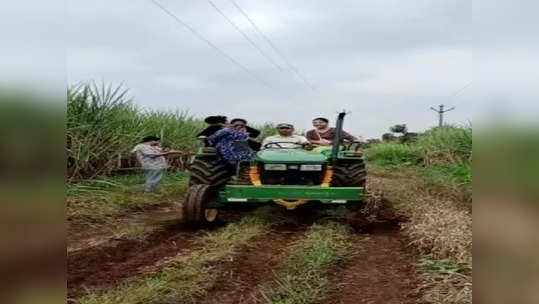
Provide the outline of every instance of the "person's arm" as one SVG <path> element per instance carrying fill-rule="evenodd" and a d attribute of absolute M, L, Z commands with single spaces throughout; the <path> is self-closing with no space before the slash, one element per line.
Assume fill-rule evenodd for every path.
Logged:
<path fill-rule="evenodd" d="M 262 143 L 262 149 L 265 149 L 265 145 L 271 142 L 272 140 L 272 136 L 269 136 L 265 138 Z"/>
<path fill-rule="evenodd" d="M 306 144 L 310 144 L 310 142 L 306 137 L 299 135 L 298 134 L 298 139 L 300 144 L 304 145 Z"/>
<path fill-rule="evenodd" d="M 306 135 L 307 141 L 308 139 L 310 143 L 314 145 L 327 145 L 331 144 L 331 141 L 329 141 L 320 137 L 317 133 L 316 130 L 313 129 L 313 130 L 307 132 Z"/>
<path fill-rule="evenodd" d="M 151 147 L 147 146 L 143 146 L 138 149 L 137 152 L 140 153 L 145 156 L 149 157 L 154 158 L 167 155 L 167 152 L 157 152 Z"/>
<path fill-rule="evenodd" d="M 223 127 L 219 125 L 215 126 L 209 126 L 199 133 L 198 132 L 197 137 L 204 136 L 208 137 L 214 134 L 223 128 Z"/>
<path fill-rule="evenodd" d="M 348 133 L 343 130 L 342 133 L 342 138 L 351 142 L 355 141 L 358 139 L 352 135 Z"/>
<path fill-rule="evenodd" d="M 257 138 L 260 134 L 261 132 L 258 130 L 248 126 L 246 126 L 246 130 L 249 135 L 249 137 L 255 139 L 253 138 Z"/>
<path fill-rule="evenodd" d="M 305 134 L 306 139 L 312 144 L 317 145 L 319 144 L 319 139 L 320 138 L 316 137 L 316 134 L 314 130 L 309 130 L 311 131 L 307 131 Z"/>
<path fill-rule="evenodd" d="M 162 152 L 166 155 L 177 154 L 181 154 L 184 152 L 180 150 L 170 149 L 172 150 L 169 150 Z"/>
<path fill-rule="evenodd" d="M 215 146 L 216 143 L 220 141 L 222 137 L 226 134 L 229 129 L 224 129 L 217 131 L 217 132 L 210 136 L 206 139 L 209 144 Z"/>

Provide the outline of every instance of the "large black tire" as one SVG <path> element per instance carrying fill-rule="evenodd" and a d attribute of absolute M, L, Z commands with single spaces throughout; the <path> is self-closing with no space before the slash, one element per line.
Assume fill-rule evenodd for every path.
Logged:
<path fill-rule="evenodd" d="M 190 176 L 189 181 L 189 185 L 193 185 L 202 184 L 209 185 L 214 187 L 218 187 L 226 183 L 230 178 L 231 174 L 228 169 L 226 165 L 216 157 L 199 157 L 197 156 L 189 167 L 188 171 Z"/>
<path fill-rule="evenodd" d="M 200 184 L 190 187 L 186 198 L 183 205 L 183 216 L 184 222 L 190 225 L 200 225 L 206 223 L 205 212 L 209 203 L 216 197 L 215 193 L 215 189 L 208 185 Z"/>
<path fill-rule="evenodd" d="M 332 187 L 365 187 L 366 183 L 366 177 L 367 175 L 364 161 L 361 159 L 356 160 L 344 161 L 339 163 L 333 167 L 334 174 L 333 172 Z"/>

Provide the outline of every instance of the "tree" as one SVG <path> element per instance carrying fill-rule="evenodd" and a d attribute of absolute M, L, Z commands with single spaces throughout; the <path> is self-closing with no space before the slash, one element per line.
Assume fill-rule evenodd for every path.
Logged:
<path fill-rule="evenodd" d="M 404 135 L 407 133 L 407 128 L 406 124 L 397 124 L 393 126 L 388 129 L 393 133 L 400 133 Z"/>
<path fill-rule="evenodd" d="M 382 140 L 385 141 L 391 141 L 395 139 L 395 135 L 394 135 L 391 133 L 384 133 L 382 136 Z"/>

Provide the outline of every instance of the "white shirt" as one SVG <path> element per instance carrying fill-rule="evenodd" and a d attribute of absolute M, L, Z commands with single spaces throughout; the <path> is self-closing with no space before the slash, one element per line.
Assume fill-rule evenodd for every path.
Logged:
<path fill-rule="evenodd" d="M 133 148 L 132 152 L 136 154 L 137 159 L 141 165 L 142 168 L 148 170 L 165 169 L 168 167 L 166 159 L 164 156 L 155 156 L 153 155 L 162 153 L 161 147 L 157 146 L 152 146 L 146 143 L 142 143 L 137 145 Z"/>
<path fill-rule="evenodd" d="M 269 144 L 268 148 L 279 148 L 279 146 L 283 148 L 299 148 L 296 144 L 300 145 L 305 144 L 309 142 L 306 137 L 299 135 L 284 136 L 278 135 L 273 135 L 275 136 L 270 136 L 265 138 L 262 143 L 262 148 L 265 149 L 265 145 L 269 143 L 276 142 L 280 144 L 270 145 Z"/>

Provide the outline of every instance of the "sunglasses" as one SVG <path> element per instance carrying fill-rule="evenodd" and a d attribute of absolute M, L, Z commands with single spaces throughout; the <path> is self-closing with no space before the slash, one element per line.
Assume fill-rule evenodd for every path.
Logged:
<path fill-rule="evenodd" d="M 288 127 L 279 127 L 279 129 L 288 129 L 289 130 L 293 128 Z"/>
<path fill-rule="evenodd" d="M 245 127 L 245 125 L 243 124 L 233 124 L 235 125 L 231 125 L 236 128 L 239 127 Z"/>

